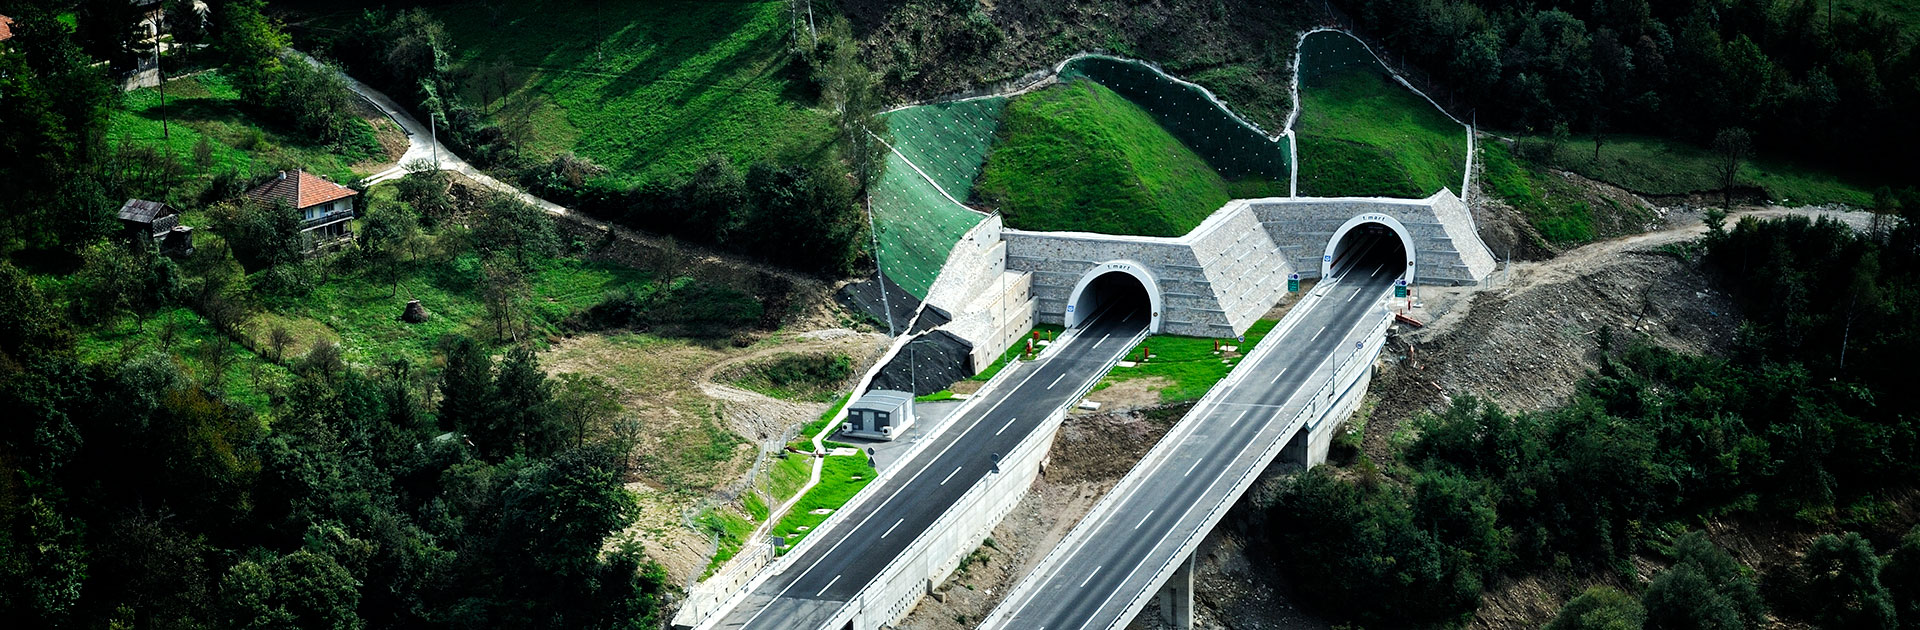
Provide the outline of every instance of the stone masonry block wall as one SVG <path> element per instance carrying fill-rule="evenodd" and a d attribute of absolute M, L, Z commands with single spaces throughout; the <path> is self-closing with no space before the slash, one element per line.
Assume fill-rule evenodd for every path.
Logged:
<path fill-rule="evenodd" d="M 1303 278 L 1317 278 L 1320 272 L 1320 261 L 1328 242 L 1345 222 L 1361 214 L 1376 213 L 1391 216 L 1409 230 L 1415 247 L 1416 275 L 1414 282 L 1418 284 L 1463 285 L 1477 283 L 1492 271 L 1492 258 L 1477 236 L 1470 216 L 1458 198 L 1444 190 L 1429 199 L 1413 200 L 1370 198 L 1261 199 L 1248 201 L 1282 254 L 1291 260 Z"/>
<path fill-rule="evenodd" d="M 1114 236 L 1090 233 L 1005 231 L 1009 268 L 1031 273 L 1039 322 L 1062 324 L 1073 288 L 1089 270 L 1108 261 L 1129 260 L 1146 266 L 1159 286 L 1163 305 L 1162 328 L 1163 333 L 1204 337 L 1232 337 L 1243 333 L 1281 297 L 1290 268 L 1247 204 L 1235 202 L 1220 210 L 1187 235 L 1176 238 Z"/>
<path fill-rule="evenodd" d="M 1032 294 L 1031 274 L 1018 272 L 1006 272 L 997 281 L 990 283 L 979 297 L 956 313 L 956 318 L 940 328 L 972 343 L 972 371 L 976 373 L 998 359 L 1002 352 L 1016 343 L 1035 323 L 1035 301 Z"/>
<path fill-rule="evenodd" d="M 961 309 L 974 302 L 985 292 L 998 290 L 996 283 L 1005 270 L 1006 260 L 1001 250 L 1003 225 L 1001 216 L 995 213 L 978 224 L 955 245 L 928 293 L 925 302 L 957 318 Z"/>
<path fill-rule="evenodd" d="M 1250 207 L 1245 202 L 1234 202 L 1216 214 L 1222 218 L 1217 228 L 1192 240 L 1192 247 L 1209 281 L 1211 289 L 1237 335 L 1242 334 L 1285 295 L 1287 275 L 1295 270 L 1293 263 L 1281 253 Z"/>
<path fill-rule="evenodd" d="M 1476 281 L 1483 280 L 1494 271 L 1497 264 L 1493 254 L 1480 238 L 1470 210 L 1464 201 L 1449 192 L 1444 191 L 1433 198 L 1435 215 L 1444 228 L 1460 257 L 1460 261 Z"/>

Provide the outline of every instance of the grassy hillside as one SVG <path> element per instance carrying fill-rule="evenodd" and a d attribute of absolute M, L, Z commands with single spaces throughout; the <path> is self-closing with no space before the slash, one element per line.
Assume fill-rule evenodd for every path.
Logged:
<path fill-rule="evenodd" d="M 711 154 L 725 154 L 743 165 L 763 158 L 798 158 L 822 149 L 833 133 L 827 115 L 805 107 L 812 100 L 805 76 L 796 75 L 787 46 L 788 3 L 667 1 L 646 3 L 529 1 L 508 3 L 463 2 L 428 7 L 444 24 L 455 45 L 456 64 L 473 73 L 505 63 L 511 70 L 502 74 L 513 89 L 504 97 L 488 88 L 489 81 L 470 81 L 471 97 L 508 128 L 523 120 L 528 129 L 525 145 L 541 158 L 569 149 L 613 171 L 608 177 L 628 184 L 687 175 Z"/>
<path fill-rule="evenodd" d="M 111 111 L 108 135 L 109 142 L 128 146 L 149 147 L 163 155 L 170 154 L 188 178 L 200 178 L 224 171 L 246 174 L 297 166 L 340 182 L 349 182 L 378 170 L 387 157 L 373 127 L 363 120 L 355 122 L 354 140 L 346 147 L 316 146 L 275 126 L 264 124 L 247 110 L 227 78 L 216 71 L 168 82 L 164 106 L 158 89 L 142 89 L 127 93 L 123 108 Z M 380 117 L 377 121 L 388 127 L 391 123 Z M 204 142 L 204 155 L 195 151 Z"/>
<path fill-rule="evenodd" d="M 1425 197 L 1445 187 L 1458 193 L 1467 155 L 1467 131 L 1426 100 L 1392 80 L 1380 65 L 1369 57 L 1361 64 L 1354 57 L 1366 54 L 1352 38 L 1334 32 L 1309 36 L 1302 55 L 1301 115 L 1298 122 L 1300 194 L 1315 196 L 1368 196 Z"/>
<path fill-rule="evenodd" d="M 1717 173 L 1717 158 L 1707 149 L 1683 142 L 1643 136 L 1608 137 L 1603 143 L 1596 159 L 1591 142 L 1571 141 L 1556 152 L 1551 160 L 1556 166 L 1642 194 L 1675 195 L 1720 191 L 1722 184 Z M 1739 185 L 1763 189 L 1769 199 L 1784 205 L 1841 203 L 1862 207 L 1871 206 L 1872 196 L 1865 188 L 1829 173 L 1808 168 L 1769 155 L 1746 161 L 1738 175 Z"/>
<path fill-rule="evenodd" d="M 1008 107 L 998 140 L 975 191 L 979 199 L 1000 209 L 1010 227 L 1037 230 L 1063 230 L 1174 237 L 1189 231 L 1230 199 L 1228 184 L 1206 162 L 1161 127 L 1146 111 L 1095 82 L 1077 81 L 1015 99 Z"/>

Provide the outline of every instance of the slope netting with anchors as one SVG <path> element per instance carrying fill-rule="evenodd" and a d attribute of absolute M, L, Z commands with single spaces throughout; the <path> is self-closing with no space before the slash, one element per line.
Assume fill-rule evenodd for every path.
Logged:
<path fill-rule="evenodd" d="M 924 299 L 955 244 L 986 216 L 957 203 L 967 197 L 991 147 L 1006 98 L 986 98 L 905 108 L 887 114 L 888 142 L 894 150 L 887 155 L 885 172 L 871 189 L 871 205 L 882 272 L 893 282 L 916 297 Z"/>

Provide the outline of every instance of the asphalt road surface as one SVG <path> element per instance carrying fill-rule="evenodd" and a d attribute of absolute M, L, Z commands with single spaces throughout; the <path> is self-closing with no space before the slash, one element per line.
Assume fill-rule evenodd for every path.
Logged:
<path fill-rule="evenodd" d="M 1150 313 L 1142 300 L 1115 300 L 1082 329 L 1079 336 L 1042 361 L 1014 363 L 1008 382 L 989 392 L 903 468 L 850 513 L 838 516 L 847 520 L 801 550 L 802 556 L 782 573 L 762 583 L 715 626 L 727 629 L 818 629 L 878 575 L 919 534 L 926 529 L 992 468 L 991 454 L 1007 453 L 1088 383 L 1102 377 L 1107 363 L 1130 349 L 1130 342 L 1146 328 Z"/>
<path fill-rule="evenodd" d="M 1329 379 L 1337 361 L 1356 351 L 1350 337 L 1358 326 L 1378 322 L 1365 315 L 1381 308 L 1380 301 L 1391 289 L 1405 263 L 1399 247 L 1378 243 L 1337 269 L 1326 293 L 1284 336 L 1269 337 L 1261 343 L 1280 344 L 1255 362 L 1239 365 L 1243 375 L 1216 403 L 1181 422 L 1198 423 L 1175 443 L 1161 443 L 1149 457 L 1144 478 L 1124 495 L 1042 575 L 1029 575 L 1003 604 L 1004 624 L 995 627 L 1024 630 L 1069 630 L 1116 627 L 1132 620 L 1122 617 L 1136 596 L 1158 588 L 1154 573 L 1172 561 L 1186 539 L 1207 524 L 1209 512 L 1223 501 L 1232 504 L 1236 480 L 1263 465 L 1262 454 L 1275 440 L 1288 439 L 1295 427 L 1286 426 Z"/>

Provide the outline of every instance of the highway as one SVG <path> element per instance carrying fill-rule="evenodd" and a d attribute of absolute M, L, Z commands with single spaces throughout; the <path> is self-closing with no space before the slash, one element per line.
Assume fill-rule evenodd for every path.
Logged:
<path fill-rule="evenodd" d="M 1377 314 L 1404 264 L 1399 246 L 1368 245 L 1337 265 L 1331 280 L 1321 282 L 1321 298 L 1289 326 L 1261 341 L 1274 346 L 1236 368 L 1234 381 L 1210 404 L 1190 415 L 1129 474 L 1137 483 L 1123 481 L 1116 494 L 1102 501 L 1110 506 L 1079 525 L 1066 544 L 1017 586 L 981 627 L 1032 630 L 1106 629 L 1125 626 L 1137 597 L 1157 591 L 1156 572 L 1178 559 L 1183 542 L 1212 525 L 1216 508 L 1238 501 L 1236 482 L 1265 468 L 1267 449 L 1304 428 L 1287 426 L 1328 381 L 1340 360 L 1351 356 L 1360 327 L 1378 325 Z"/>
<path fill-rule="evenodd" d="M 761 583 L 712 627 L 728 629 L 818 629 L 874 579 L 917 535 L 928 528 L 994 466 L 990 454 L 1005 454 L 1091 382 L 1103 377 L 1107 365 L 1139 341 L 1150 319 L 1143 293 L 1138 300 L 1111 300 L 1075 338 L 1062 337 L 1058 347 L 1039 361 L 1014 363 L 1002 383 L 973 403 L 952 425 L 879 487 L 866 490 L 877 493 L 835 518 L 846 519 L 800 550 L 800 557 L 779 574 Z"/>

